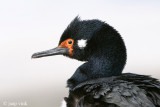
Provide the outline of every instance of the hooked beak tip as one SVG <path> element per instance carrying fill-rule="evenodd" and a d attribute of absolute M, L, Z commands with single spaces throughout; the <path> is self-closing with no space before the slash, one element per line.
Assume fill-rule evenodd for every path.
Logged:
<path fill-rule="evenodd" d="M 34 53 L 31 57 L 31 59 L 33 59 L 37 58 Z"/>

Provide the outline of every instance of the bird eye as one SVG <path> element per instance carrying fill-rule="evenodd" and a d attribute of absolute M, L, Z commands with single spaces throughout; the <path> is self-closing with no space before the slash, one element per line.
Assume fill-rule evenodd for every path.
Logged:
<path fill-rule="evenodd" d="M 70 40 L 69 39 L 68 44 L 72 44 L 72 41 Z"/>

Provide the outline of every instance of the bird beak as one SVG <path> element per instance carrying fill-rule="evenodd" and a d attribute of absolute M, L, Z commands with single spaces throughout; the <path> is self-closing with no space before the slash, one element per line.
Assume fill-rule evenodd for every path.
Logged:
<path fill-rule="evenodd" d="M 55 55 L 68 54 L 69 52 L 69 48 L 65 48 L 57 47 L 56 48 L 44 51 L 35 53 L 32 55 L 32 58 L 37 58 L 49 56 Z"/>

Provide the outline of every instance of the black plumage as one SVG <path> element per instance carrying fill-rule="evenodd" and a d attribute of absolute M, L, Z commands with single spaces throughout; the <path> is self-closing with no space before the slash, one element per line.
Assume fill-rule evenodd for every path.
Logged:
<path fill-rule="evenodd" d="M 100 78 L 94 79 L 80 83 L 75 87 L 70 90 L 69 98 L 65 98 L 65 99 L 67 103 L 67 107 L 159 107 L 160 105 L 160 84 L 158 80 L 150 77 L 150 76 L 139 75 L 135 74 L 127 73 L 123 73 L 123 74 L 119 76 L 115 76 Z"/>
<path fill-rule="evenodd" d="M 160 107 L 160 82 L 156 79 L 152 78 L 149 76 L 140 75 L 128 73 L 121 73 L 126 63 L 127 56 L 126 52 L 126 48 L 123 40 L 119 33 L 112 27 L 106 23 L 99 20 L 81 20 L 77 16 L 66 29 L 62 35 L 60 39 L 59 45 L 57 48 L 46 51 L 36 53 L 31 57 L 36 58 L 47 56 L 60 54 L 82 61 L 87 61 L 79 67 L 72 76 L 67 82 L 67 86 L 70 88 L 68 99 L 66 96 L 65 100 L 67 104 L 67 107 Z"/>

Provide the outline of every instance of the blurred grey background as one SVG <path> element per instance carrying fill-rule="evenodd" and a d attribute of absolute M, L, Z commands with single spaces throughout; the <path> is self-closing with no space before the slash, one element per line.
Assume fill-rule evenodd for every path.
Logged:
<path fill-rule="evenodd" d="M 31 59 L 31 55 L 36 52 L 49 49 L 57 46 L 60 36 L 69 23 L 78 15 L 83 19 L 99 19 L 105 21 L 119 31 L 125 42 L 127 47 L 128 57 L 127 64 L 123 72 L 128 72 L 149 75 L 160 79 L 160 8 L 160 1 L 158 0 L 94 0 L 80 0 L 78 1 L 72 0 L 11 0 L 1 0 L 0 3 L 0 107 L 4 107 L 8 106 L 12 107 L 59 107 L 64 96 L 67 96 L 68 89 L 66 87 L 66 81 L 83 62 L 81 62 L 61 56 L 48 57 L 37 59 Z M 15 105 L 19 103 L 23 103 L 20 105 Z"/>

